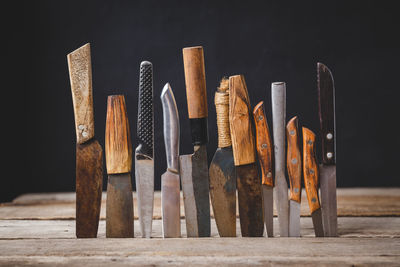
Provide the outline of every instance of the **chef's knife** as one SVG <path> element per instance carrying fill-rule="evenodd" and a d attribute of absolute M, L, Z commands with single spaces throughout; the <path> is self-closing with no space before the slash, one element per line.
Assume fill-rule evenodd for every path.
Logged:
<path fill-rule="evenodd" d="M 101 146 L 94 137 L 94 118 L 92 88 L 92 78 L 91 61 L 90 44 L 88 43 L 67 55 L 73 103 L 77 141 L 76 150 L 76 236 L 79 238 L 93 238 L 97 237 L 102 192 L 103 170 L 103 154 Z"/>
<path fill-rule="evenodd" d="M 250 116 L 250 105 L 248 93 L 244 78 L 241 74 L 229 77 L 229 115 L 233 154 L 237 178 L 237 184 L 241 233 L 243 237 L 258 237 L 263 236 L 264 229 L 262 205 L 262 197 L 260 180 L 257 168 L 253 134 Z"/>
<path fill-rule="evenodd" d="M 319 112 L 322 145 L 322 163 L 320 166 L 320 172 L 321 204 L 325 235 L 329 237 L 333 237 L 337 236 L 337 208 L 336 185 L 336 146 L 335 142 L 336 138 L 335 123 L 335 93 L 334 82 L 331 71 L 322 63 L 317 63 L 318 79 Z"/>
<path fill-rule="evenodd" d="M 144 60 L 140 65 L 139 94 L 138 110 L 137 133 L 138 145 L 135 151 L 135 170 L 138 211 L 139 220 L 141 229 L 142 237 L 151 238 L 152 226 L 154 191 L 154 159 L 153 138 L 154 134 L 153 121 L 153 72 L 152 63 Z"/>
<path fill-rule="evenodd" d="M 185 77 L 188 112 L 190 123 L 192 142 L 194 146 L 194 153 L 190 155 L 184 155 L 180 157 L 180 171 L 182 187 L 183 192 L 187 235 L 189 237 L 209 237 L 211 229 L 210 220 L 209 186 L 208 167 L 206 145 L 208 141 L 208 125 L 207 118 L 208 114 L 207 107 L 207 99 L 205 73 L 204 56 L 202 46 L 183 48 L 183 57 Z"/>
<path fill-rule="evenodd" d="M 231 140 L 229 120 L 229 80 L 225 78 L 222 78 L 220 86 L 215 94 L 215 102 L 217 119 L 218 135 L 218 146 L 211 163 L 209 171 L 210 187 L 210 193 L 216 224 L 220 237 L 236 237 L 236 179 Z"/>
<path fill-rule="evenodd" d="M 164 123 L 163 127 L 167 164 L 167 170 L 161 177 L 161 195 L 162 217 L 162 229 L 163 237 L 177 238 L 181 236 L 180 209 L 180 189 L 179 166 L 179 148 L 180 134 L 179 117 L 174 95 L 168 82 L 164 87 L 161 94 L 161 101 L 163 109 L 163 119 Z"/>
<path fill-rule="evenodd" d="M 133 210 L 133 204 L 131 178 L 132 154 L 132 149 L 129 125 L 125 103 L 125 99 L 123 95 L 112 95 L 108 97 L 106 125 L 105 142 L 106 164 L 108 176 L 106 212 L 106 237 L 110 238 L 125 237 L 134 237 Z"/>
<path fill-rule="evenodd" d="M 272 142 L 267 121 L 264 110 L 264 105 L 262 101 L 256 105 L 253 111 L 253 113 L 256 129 L 256 148 L 261 168 L 262 174 L 263 205 L 264 210 L 264 220 L 266 228 L 266 237 L 273 237 L 273 183 L 272 158 Z"/>
<path fill-rule="evenodd" d="M 317 237 L 323 237 L 324 235 L 321 210 L 320 205 L 318 194 L 318 181 L 319 183 L 318 168 L 315 156 L 315 134 L 310 130 L 304 127 L 302 128 L 303 140 L 303 169 L 304 181 L 308 202 L 311 214 L 314 227 L 315 235 Z"/>

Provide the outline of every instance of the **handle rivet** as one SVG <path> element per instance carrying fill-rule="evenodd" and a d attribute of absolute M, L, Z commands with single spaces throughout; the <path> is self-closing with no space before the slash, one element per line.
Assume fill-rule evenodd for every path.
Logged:
<path fill-rule="evenodd" d="M 265 143 L 261 145 L 261 149 L 262 147 L 263 149 L 268 147 L 267 144 L 266 145 Z"/>
<path fill-rule="evenodd" d="M 294 188 L 294 192 L 297 193 L 299 192 L 299 188 Z"/>
<path fill-rule="evenodd" d="M 261 116 L 258 116 L 258 121 L 259 121 L 263 120 L 263 116 L 259 115 Z"/>
<path fill-rule="evenodd" d="M 327 139 L 330 140 L 334 137 L 333 136 L 332 133 L 328 133 L 326 136 Z"/>
<path fill-rule="evenodd" d="M 311 201 L 314 203 L 317 201 L 316 198 L 312 198 Z"/>
<path fill-rule="evenodd" d="M 85 131 L 83 131 L 82 134 L 82 136 L 86 138 L 88 135 L 89 134 Z"/>
<path fill-rule="evenodd" d="M 330 159 L 333 157 L 333 154 L 330 152 L 327 153 L 327 158 Z"/>
<path fill-rule="evenodd" d="M 270 172 L 268 172 L 267 175 L 268 178 L 271 178 L 272 177 L 272 173 Z"/>
<path fill-rule="evenodd" d="M 308 140 L 307 143 L 308 145 L 312 145 L 313 143 L 313 141 L 312 140 Z"/>
<path fill-rule="evenodd" d="M 294 157 L 291 161 L 292 164 L 296 164 L 297 163 L 297 159 L 295 158 Z"/>
<path fill-rule="evenodd" d="M 314 174 L 314 170 L 310 169 L 309 172 L 310 174 Z"/>
<path fill-rule="evenodd" d="M 288 133 L 293 136 L 294 134 L 295 136 L 295 131 L 293 130 L 292 130 Z"/>

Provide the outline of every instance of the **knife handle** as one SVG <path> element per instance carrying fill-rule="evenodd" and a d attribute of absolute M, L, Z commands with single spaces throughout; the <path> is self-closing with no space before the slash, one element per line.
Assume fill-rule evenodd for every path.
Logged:
<path fill-rule="evenodd" d="M 271 87 L 271 91 L 273 126 L 273 133 L 275 161 L 275 175 L 285 175 L 285 136 L 286 114 L 286 84 L 283 82 L 274 82 Z"/>
<path fill-rule="evenodd" d="M 105 143 L 105 148 L 107 172 L 109 174 L 118 174 L 131 172 L 132 160 L 132 149 L 129 125 L 124 95 L 112 95 L 108 97 L 106 124 Z"/>
<path fill-rule="evenodd" d="M 250 118 L 250 102 L 246 84 L 243 75 L 237 75 L 229 77 L 229 88 L 230 92 L 229 99 L 229 113 L 230 129 L 232 141 L 232 146 L 235 166 L 250 164 L 255 162 L 254 138 Z"/>
<path fill-rule="evenodd" d="M 256 148 L 261 167 L 262 175 L 262 184 L 273 187 L 272 159 L 272 141 L 270 135 L 269 129 L 266 116 L 265 116 L 263 100 L 254 107 L 253 114 L 255 123 L 256 131 Z"/>
<path fill-rule="evenodd" d="M 94 116 L 93 107 L 92 84 L 91 54 L 89 43 L 86 44 L 67 55 L 72 96 L 75 121 L 76 135 L 78 144 L 81 144 L 93 138 L 94 136 Z"/>
<path fill-rule="evenodd" d="M 315 134 L 310 130 L 304 127 L 302 128 L 303 140 L 303 168 L 304 182 L 307 195 L 308 202 L 310 209 L 311 214 L 316 210 L 320 208 L 320 204 L 318 194 L 318 184 L 319 180 L 318 175 L 319 175 L 315 155 Z"/>
<path fill-rule="evenodd" d="M 301 155 L 299 143 L 298 120 L 297 116 L 293 117 L 287 124 L 286 128 L 287 144 L 287 169 L 289 178 L 290 186 L 290 200 L 293 200 L 299 203 L 301 202 L 301 184 L 302 168 Z"/>
<path fill-rule="evenodd" d="M 154 136 L 153 125 L 153 68 L 152 63 L 147 61 L 143 61 L 140 66 L 139 94 L 138 112 L 137 133 L 138 141 L 139 145 L 136 152 L 151 158 L 153 158 L 154 151 L 153 150 L 153 140 Z"/>
<path fill-rule="evenodd" d="M 215 94 L 215 99 L 214 99 L 216 110 L 217 121 L 218 135 L 218 148 L 230 147 L 232 145 L 230 132 L 229 117 L 229 79 L 223 78 L 220 83 L 220 86 Z"/>
<path fill-rule="evenodd" d="M 192 143 L 195 145 L 201 145 L 208 142 L 208 129 L 207 118 L 208 114 L 206 85 L 205 74 L 204 56 L 203 47 L 199 46 L 194 47 L 183 48 L 183 58 L 185 78 L 188 112 L 190 123 L 192 139 Z"/>

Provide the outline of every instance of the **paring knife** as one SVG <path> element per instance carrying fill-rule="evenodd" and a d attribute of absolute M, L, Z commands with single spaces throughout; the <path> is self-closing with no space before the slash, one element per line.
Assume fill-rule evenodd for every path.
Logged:
<path fill-rule="evenodd" d="M 321 210 L 320 205 L 318 194 L 318 181 L 319 183 L 318 168 L 315 156 L 315 134 L 310 130 L 304 127 L 302 128 L 303 140 L 303 168 L 304 182 L 307 195 L 308 202 L 311 214 L 314 227 L 315 235 L 317 237 L 323 237 L 324 235 Z"/>
<path fill-rule="evenodd" d="M 93 238 L 97 237 L 102 193 L 103 169 L 103 154 L 101 146 L 94 137 L 94 118 L 92 88 L 92 78 L 91 61 L 90 44 L 88 43 L 67 55 L 74 112 L 77 142 L 76 149 L 76 236 L 79 238 Z"/>
<path fill-rule="evenodd" d="M 337 230 L 337 208 L 336 185 L 336 154 L 335 107 L 335 92 L 333 76 L 330 70 L 322 63 L 317 63 L 318 79 L 319 112 L 322 145 L 322 163 L 320 166 L 320 176 L 321 200 L 322 212 L 325 236 L 331 237 L 335 237 L 338 235 Z"/>
<path fill-rule="evenodd" d="M 138 213 L 142 237 L 151 238 L 153 212 L 154 190 L 154 157 L 153 138 L 154 134 L 153 119 L 153 70 L 152 63 L 144 60 L 140 65 L 139 94 L 138 110 L 137 133 L 138 145 L 135 151 L 135 172 L 138 209 Z"/>
<path fill-rule="evenodd" d="M 207 107 L 207 99 L 205 73 L 204 57 L 202 46 L 183 48 L 183 57 L 185 77 L 188 112 L 190 122 L 192 141 L 194 148 L 194 154 L 180 156 L 180 171 L 184 202 L 187 237 L 209 237 L 211 229 L 210 219 L 209 184 L 207 154 L 206 145 L 208 141 L 208 125 L 207 118 L 208 114 Z"/>
<path fill-rule="evenodd" d="M 271 92 L 272 98 L 273 131 L 274 144 L 275 164 L 275 202 L 277 210 L 279 223 L 280 235 L 282 237 L 287 237 L 289 228 L 288 188 L 288 187 L 285 175 L 285 135 L 286 113 L 286 86 L 284 82 L 276 82 L 272 84 Z"/>
<path fill-rule="evenodd" d="M 302 168 L 302 164 L 300 148 L 299 143 L 298 120 L 297 115 L 288 122 L 286 127 L 287 145 L 287 169 L 289 178 L 290 186 L 289 214 L 289 237 L 300 237 L 300 218 L 301 196 L 301 186 Z"/>
<path fill-rule="evenodd" d="M 229 120 L 229 80 L 225 78 L 222 78 L 220 86 L 215 94 L 215 102 L 217 119 L 218 135 L 218 146 L 211 163 L 209 171 L 210 187 L 210 193 L 216 224 L 220 237 L 236 237 L 236 179 L 231 140 Z"/>
<path fill-rule="evenodd" d="M 253 111 L 253 113 L 256 129 L 256 148 L 261 168 L 262 174 L 263 205 L 264 211 L 264 221 L 266 228 L 266 237 L 273 237 L 273 189 L 274 187 L 273 182 L 272 159 L 272 142 L 267 121 L 264 110 L 264 105 L 262 101 L 256 105 Z"/>
<path fill-rule="evenodd" d="M 181 236 L 180 209 L 180 188 L 179 165 L 179 148 L 180 134 L 179 117 L 174 95 L 168 82 L 164 87 L 161 94 L 161 99 L 163 110 L 163 119 L 164 123 L 163 127 L 167 164 L 167 170 L 161 177 L 161 194 L 162 216 L 162 229 L 163 237 L 167 237 L 176 238 Z"/>
<path fill-rule="evenodd" d="M 106 238 L 123 238 L 134 237 L 133 204 L 131 178 L 132 154 L 132 149 L 129 125 L 125 103 L 125 99 L 123 95 L 112 95 L 108 97 L 105 142 L 106 162 L 108 177 L 107 193 L 106 212 Z"/>
<path fill-rule="evenodd" d="M 230 92 L 229 99 L 229 113 L 230 127 L 234 160 L 237 178 L 237 184 L 241 233 L 243 237 L 258 237 L 263 236 L 264 228 L 262 209 L 262 197 L 260 180 L 256 163 L 256 159 L 254 145 L 254 137 L 250 117 L 250 105 L 248 93 L 244 78 L 241 74 L 229 77 L 229 88 Z"/>

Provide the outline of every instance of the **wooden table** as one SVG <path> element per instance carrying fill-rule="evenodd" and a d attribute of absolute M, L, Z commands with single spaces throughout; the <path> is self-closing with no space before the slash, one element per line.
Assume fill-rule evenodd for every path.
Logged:
<path fill-rule="evenodd" d="M 237 222 L 237 238 L 219 238 L 214 219 L 212 222 L 212 238 L 186 239 L 184 215 L 182 204 L 182 229 L 184 238 L 176 239 L 161 239 L 160 193 L 156 191 L 152 239 L 105 239 L 105 201 L 106 197 L 104 193 L 98 239 L 75 239 L 75 193 L 50 193 L 22 195 L 10 203 L 0 204 L 0 265 L 26 265 L 59 266 L 80 265 L 84 266 L 167 265 L 220 265 L 307 265 L 311 266 L 330 265 L 381 265 L 400 266 L 400 188 L 374 189 L 352 188 L 354 189 L 338 189 L 339 238 L 314 238 L 311 218 L 308 215 L 307 200 L 302 199 L 301 238 L 241 238 L 239 220 Z M 138 220 L 135 220 L 135 236 L 140 236 Z M 275 230 L 278 230 L 278 220 L 274 218 Z M 138 210 L 135 205 L 135 216 Z"/>

